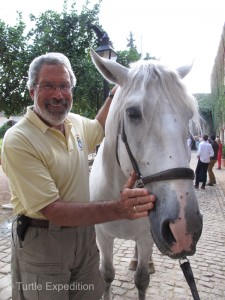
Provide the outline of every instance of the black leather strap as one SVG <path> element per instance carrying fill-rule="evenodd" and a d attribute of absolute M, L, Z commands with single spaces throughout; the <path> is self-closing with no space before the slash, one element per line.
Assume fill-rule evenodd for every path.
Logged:
<path fill-rule="evenodd" d="M 193 180 L 194 178 L 194 172 L 192 169 L 188 168 L 172 168 L 158 173 L 153 175 L 147 176 L 142 178 L 142 180 L 144 184 L 159 181 L 171 180 L 178 179 L 189 179 Z"/>
<path fill-rule="evenodd" d="M 143 187 L 145 184 L 154 182 L 178 179 L 188 179 L 193 180 L 194 178 L 194 172 L 192 169 L 188 168 L 182 168 L 184 167 L 178 168 L 174 168 L 166 170 L 163 171 L 156 174 L 143 177 L 140 171 L 137 163 L 132 153 L 128 143 L 126 134 L 124 129 L 124 125 L 123 123 L 122 128 L 121 137 L 124 143 L 129 157 L 133 168 L 136 174 L 138 183 L 137 187 Z M 118 153 L 116 153 L 117 155 L 117 160 L 119 164 L 120 165 L 118 157 Z"/>
<path fill-rule="evenodd" d="M 31 227 L 44 228 L 48 228 L 49 226 L 49 222 L 48 220 L 36 219 L 30 218 L 30 225 Z"/>
<path fill-rule="evenodd" d="M 191 267 L 189 260 L 185 257 L 186 261 L 182 263 L 180 261 L 180 266 L 182 270 L 186 280 L 191 290 L 192 295 L 194 300 L 200 300 L 200 298 L 195 281 L 195 280 Z"/>

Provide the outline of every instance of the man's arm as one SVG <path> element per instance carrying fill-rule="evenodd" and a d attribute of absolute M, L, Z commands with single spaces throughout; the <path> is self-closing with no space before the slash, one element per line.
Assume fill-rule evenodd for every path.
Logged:
<path fill-rule="evenodd" d="M 135 176 L 134 171 L 126 184 L 122 192 L 119 200 L 90 203 L 69 203 L 61 202 L 60 199 L 42 209 L 41 212 L 48 220 L 60 226 L 85 226 L 123 219 L 130 219 L 130 220 L 148 216 L 149 212 L 154 207 L 155 195 L 149 195 L 148 189 L 138 189 L 140 188 L 132 189 L 137 177 Z"/>
<path fill-rule="evenodd" d="M 210 153 L 210 158 L 214 156 L 214 151 L 212 146 L 211 144 Z"/>
<path fill-rule="evenodd" d="M 202 144 L 199 144 L 199 146 L 197 152 L 197 158 L 199 159 L 200 158 L 201 148 Z"/>
<path fill-rule="evenodd" d="M 107 97 L 103 105 L 100 109 L 97 115 L 96 114 L 96 119 L 99 121 L 103 128 L 105 128 L 105 124 L 108 113 L 112 100 L 112 98 L 111 97 Z M 112 90 L 111 89 L 111 94 L 114 95 L 116 91 L 118 86 L 114 86 Z"/>

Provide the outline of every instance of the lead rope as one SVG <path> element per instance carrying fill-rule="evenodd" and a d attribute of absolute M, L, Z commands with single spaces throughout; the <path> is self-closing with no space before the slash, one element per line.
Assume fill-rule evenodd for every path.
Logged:
<path fill-rule="evenodd" d="M 183 272 L 185 278 L 189 286 L 194 300 L 200 300 L 200 298 L 197 289 L 195 281 L 191 267 L 189 260 L 185 257 L 181 259 L 179 259 L 180 266 Z M 183 260 L 185 260 L 184 262 L 180 262 Z"/>

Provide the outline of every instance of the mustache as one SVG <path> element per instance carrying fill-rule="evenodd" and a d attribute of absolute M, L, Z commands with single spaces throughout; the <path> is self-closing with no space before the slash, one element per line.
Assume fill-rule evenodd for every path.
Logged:
<path fill-rule="evenodd" d="M 60 99 L 50 98 L 52 99 L 47 99 L 45 103 L 47 105 L 66 105 L 67 103 L 66 99 Z"/>

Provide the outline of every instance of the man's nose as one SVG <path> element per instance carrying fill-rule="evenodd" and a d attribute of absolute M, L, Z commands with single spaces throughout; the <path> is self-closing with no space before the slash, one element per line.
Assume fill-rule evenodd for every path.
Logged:
<path fill-rule="evenodd" d="M 62 94 L 62 90 L 61 90 L 60 86 L 56 86 L 53 92 L 53 97 L 58 99 L 62 99 L 63 98 Z"/>

